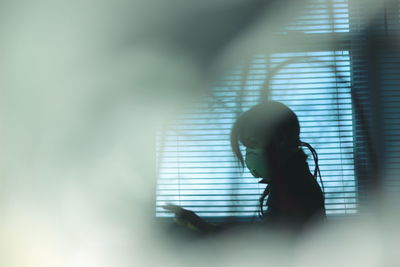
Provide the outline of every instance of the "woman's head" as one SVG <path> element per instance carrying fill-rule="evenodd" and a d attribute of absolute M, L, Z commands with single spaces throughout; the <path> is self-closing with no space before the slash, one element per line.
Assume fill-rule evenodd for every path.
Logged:
<path fill-rule="evenodd" d="M 272 157 L 276 160 L 283 160 L 297 150 L 300 144 L 300 128 L 298 119 L 295 113 L 282 103 L 274 101 L 268 101 L 257 105 L 240 115 L 233 126 L 231 134 L 231 148 L 242 165 L 246 164 L 252 174 L 256 177 L 268 178 L 268 158 Z M 240 143 L 246 147 L 246 158 L 244 159 L 240 149 Z"/>

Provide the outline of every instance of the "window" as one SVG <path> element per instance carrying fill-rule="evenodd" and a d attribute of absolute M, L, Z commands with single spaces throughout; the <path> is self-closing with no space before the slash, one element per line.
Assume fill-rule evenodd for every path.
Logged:
<path fill-rule="evenodd" d="M 357 212 L 357 183 L 355 178 L 352 99 L 350 90 L 351 76 L 351 62 L 349 48 L 338 51 L 332 51 L 321 48 L 310 51 L 290 51 L 255 55 L 247 64 L 235 67 L 215 85 L 209 98 L 202 102 L 191 112 L 184 115 L 166 130 L 159 139 L 158 152 L 159 180 L 157 188 L 156 215 L 160 217 L 172 216 L 160 207 L 167 203 L 173 203 L 194 211 L 203 217 L 223 218 L 232 216 L 246 218 L 257 215 L 259 197 L 265 187 L 246 170 L 240 173 L 230 148 L 229 137 L 231 127 L 238 115 L 257 103 L 262 97 L 283 102 L 295 111 L 299 118 L 302 132 L 301 139 L 313 145 L 318 152 L 325 191 L 327 213 L 332 215 Z M 319 37 L 327 34 L 344 33 L 349 32 L 348 6 L 346 0 L 314 0 L 306 7 L 301 16 L 289 23 L 284 32 L 276 33 L 280 36 L 294 32 Z M 311 172 L 314 167 L 311 155 L 309 161 Z"/>

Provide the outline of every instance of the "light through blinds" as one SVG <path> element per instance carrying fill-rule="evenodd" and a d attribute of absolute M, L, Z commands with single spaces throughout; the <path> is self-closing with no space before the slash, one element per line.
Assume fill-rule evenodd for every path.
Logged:
<path fill-rule="evenodd" d="M 349 23 L 348 0 L 312 0 L 306 2 L 308 3 L 302 11 L 300 16 L 297 17 L 290 22 L 286 28 L 286 32 L 302 32 L 308 34 L 340 33 L 349 32 Z"/>
<path fill-rule="evenodd" d="M 268 72 L 267 66 L 272 68 L 286 61 L 290 63 L 281 67 L 270 80 L 270 98 L 284 103 L 295 111 L 300 119 L 302 140 L 312 144 L 319 154 L 321 171 L 325 188 L 327 214 L 337 214 L 352 213 L 356 211 L 356 185 L 353 160 L 353 116 L 349 85 L 350 79 L 350 59 L 347 51 L 326 52 L 291 53 L 256 56 L 247 71 L 238 68 L 215 88 L 213 94 L 207 103 L 200 104 L 195 111 L 184 116 L 166 131 L 163 144 L 159 144 L 159 175 L 157 197 L 157 216 L 170 216 L 160 207 L 168 202 L 193 210 L 201 216 L 209 217 L 222 216 L 241 216 L 250 217 L 256 215 L 259 196 L 264 188 L 247 170 L 242 175 L 238 170 L 230 149 L 229 140 L 230 129 L 237 115 L 257 103 L 262 95 Z M 310 169 L 315 168 L 310 156 Z"/>
<path fill-rule="evenodd" d="M 259 198 L 264 188 L 247 170 L 241 173 L 231 151 L 229 139 L 230 130 L 237 116 L 264 98 L 281 101 L 295 111 L 300 120 L 302 140 L 313 145 L 319 155 L 321 172 L 325 187 L 326 207 L 328 215 L 354 213 L 357 209 L 357 187 L 354 170 L 353 131 L 353 115 L 350 90 L 350 56 L 348 51 L 320 51 L 296 53 L 278 53 L 255 56 L 248 65 L 234 68 L 215 85 L 209 98 L 198 105 L 193 111 L 183 115 L 160 136 L 158 147 L 158 181 L 156 199 L 156 216 L 161 217 L 173 216 L 161 207 L 169 202 L 192 210 L 202 217 L 219 218 L 232 217 L 251 218 L 257 215 Z M 287 32 L 295 31 L 314 35 L 348 31 L 348 9 L 346 0 L 317 0 L 310 3 L 299 18 L 287 25 Z M 312 173 L 314 168 L 312 157 L 308 159 Z"/>

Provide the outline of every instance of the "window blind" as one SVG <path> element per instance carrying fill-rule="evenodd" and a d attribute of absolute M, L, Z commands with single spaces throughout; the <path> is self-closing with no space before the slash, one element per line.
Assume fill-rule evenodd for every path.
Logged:
<path fill-rule="evenodd" d="M 353 98 L 358 107 L 356 112 L 354 128 L 355 132 L 355 144 L 356 174 L 358 179 L 359 197 L 360 206 L 370 208 L 370 195 L 381 189 L 386 199 L 399 198 L 400 193 L 399 172 L 400 155 L 399 136 L 400 101 L 399 82 L 400 52 L 398 42 L 398 37 L 400 33 L 399 15 L 400 15 L 399 1 L 358 1 L 352 0 L 350 4 L 350 27 L 352 42 L 351 54 L 353 87 Z M 375 7 L 372 12 L 367 8 L 371 6 Z"/>
<path fill-rule="evenodd" d="M 375 50 L 376 65 L 378 69 L 375 75 L 376 83 L 376 87 L 373 93 L 378 103 L 376 103 L 377 115 L 375 118 L 376 122 L 374 123 L 377 127 L 375 133 L 378 138 L 375 142 L 379 164 L 379 169 L 377 175 L 381 179 L 383 192 L 388 200 L 400 200 L 400 181 L 399 177 L 400 171 L 400 92 L 400 52 L 398 39 L 400 32 L 400 3 L 397 1 L 386 1 L 383 3 L 382 12 L 380 12 L 375 20 L 374 28 L 372 30 L 375 38 L 373 39 Z"/>
<path fill-rule="evenodd" d="M 353 111 L 349 86 L 351 81 L 351 65 L 349 50 L 335 51 L 317 50 L 308 52 L 295 52 L 260 54 L 249 60 L 248 64 L 235 67 L 219 81 L 215 85 L 210 96 L 166 129 L 158 145 L 158 168 L 159 174 L 156 201 L 156 216 L 161 217 L 173 216 L 161 208 L 163 204 L 172 203 L 194 211 L 202 217 L 251 217 L 257 214 L 259 196 L 265 188 L 246 170 L 242 174 L 238 169 L 229 144 L 230 129 L 237 116 L 266 97 L 275 100 L 283 102 L 295 111 L 299 118 L 302 130 L 301 139 L 315 146 L 320 158 L 320 166 L 325 188 L 327 214 L 343 214 L 357 212 L 357 186 L 354 169 Z M 314 35 L 349 31 L 348 9 L 346 0 L 316 0 L 307 5 L 300 16 L 288 24 L 286 33 L 294 31 Z M 310 156 L 310 168 L 312 172 L 314 166 Z"/>
<path fill-rule="evenodd" d="M 308 34 L 338 33 L 343 32 L 349 32 L 349 23 L 348 0 L 313 0 L 306 2 L 306 5 L 300 16 L 296 17 L 293 21 L 289 22 L 286 28 L 288 32 L 292 31 L 301 32 Z"/>

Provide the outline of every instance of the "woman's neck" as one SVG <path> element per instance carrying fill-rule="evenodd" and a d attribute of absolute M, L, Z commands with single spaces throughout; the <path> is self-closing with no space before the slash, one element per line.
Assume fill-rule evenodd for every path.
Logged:
<path fill-rule="evenodd" d="M 297 176 L 306 173 L 310 173 L 308 166 L 307 160 L 307 156 L 301 148 L 299 148 L 284 159 L 275 158 L 271 160 L 270 165 L 271 163 L 271 173 L 272 181 L 279 179 L 282 179 L 282 175 L 285 179 L 296 178 L 292 176 Z"/>

